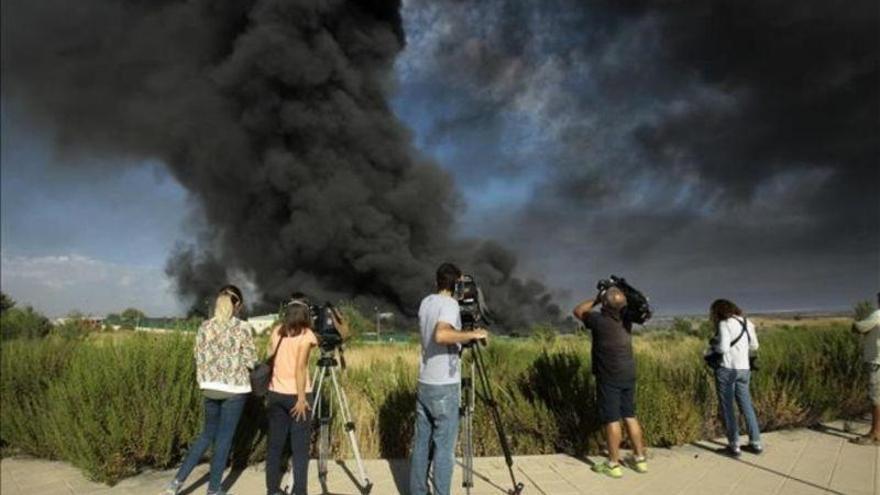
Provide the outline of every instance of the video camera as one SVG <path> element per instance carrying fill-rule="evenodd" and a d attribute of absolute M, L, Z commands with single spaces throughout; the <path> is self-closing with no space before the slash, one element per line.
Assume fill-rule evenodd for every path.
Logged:
<path fill-rule="evenodd" d="M 649 299 L 640 291 L 628 284 L 624 278 L 612 275 L 605 279 L 598 280 L 597 289 L 601 292 L 605 291 L 611 287 L 615 287 L 622 291 L 627 301 L 627 305 L 623 308 L 623 317 L 630 322 L 638 324 L 643 324 L 652 317 L 652 310 L 649 304 Z"/>
<path fill-rule="evenodd" d="M 303 294 L 297 292 L 287 305 L 297 302 L 304 304 L 308 307 L 309 313 L 312 320 L 312 326 L 322 350 L 331 351 L 339 347 L 343 342 L 342 336 L 337 328 L 333 317 L 337 310 L 330 302 L 326 302 L 323 306 L 311 303 Z"/>
<path fill-rule="evenodd" d="M 329 351 L 338 348 L 344 342 L 334 320 L 334 315 L 338 310 L 329 302 L 325 302 L 324 306 L 310 305 L 310 312 L 312 316 L 314 327 L 319 344 L 322 349 Z"/>
<path fill-rule="evenodd" d="M 476 328 L 489 326 L 491 320 L 489 316 L 490 313 L 487 307 L 481 290 L 471 275 L 463 275 L 455 285 L 453 296 L 459 303 L 462 326 L 462 330 L 472 330 Z"/>

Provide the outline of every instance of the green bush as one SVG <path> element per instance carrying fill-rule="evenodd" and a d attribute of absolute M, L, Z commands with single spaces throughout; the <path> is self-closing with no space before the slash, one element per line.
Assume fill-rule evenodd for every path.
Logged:
<path fill-rule="evenodd" d="M 853 310 L 855 320 L 859 321 L 867 318 L 875 309 L 873 304 L 870 301 L 864 300 L 855 304 Z"/>
<path fill-rule="evenodd" d="M 557 335 L 557 330 L 552 326 L 545 324 L 535 324 L 530 331 L 530 335 L 533 340 L 541 345 L 551 345 L 555 342 Z"/>
<path fill-rule="evenodd" d="M 28 306 L 24 308 L 10 307 L 0 314 L 0 335 L 4 340 L 14 338 L 42 338 L 49 334 L 52 326 L 49 320 L 45 316 L 35 311 L 32 307 Z"/>
<path fill-rule="evenodd" d="M 693 333 L 693 328 L 691 322 L 685 318 L 677 317 L 673 319 L 671 327 L 671 331 L 685 335 L 689 335 Z"/>
<path fill-rule="evenodd" d="M 348 323 L 352 338 L 360 336 L 366 333 L 376 331 L 376 324 L 352 303 L 344 302 L 339 305 L 339 310 Z"/>
<path fill-rule="evenodd" d="M 56 336 L 67 339 L 86 338 L 90 333 L 102 330 L 101 326 L 90 322 L 79 317 L 67 319 L 64 323 L 56 325 L 51 329 L 50 334 Z"/>
<path fill-rule="evenodd" d="M 191 334 L 147 335 L 114 334 L 88 339 L 15 340 L 3 344 L 0 383 L 0 441 L 9 449 L 43 457 L 66 460 L 85 470 L 92 478 L 111 483 L 144 467 L 165 468 L 178 464 L 201 426 L 201 396 L 195 384 Z M 595 412 L 595 385 L 591 370 L 589 341 L 581 336 L 547 342 L 495 338 L 482 352 L 515 455 L 563 452 L 578 455 L 597 452 L 602 442 Z M 760 423 L 765 430 L 814 424 L 818 420 L 857 415 L 867 411 L 867 380 L 860 368 L 857 342 L 842 325 L 825 329 L 790 328 L 761 332 L 760 370 L 754 374 L 752 391 Z M 713 379 L 702 360 L 703 339 L 666 333 L 637 336 L 637 408 L 650 446 L 669 446 L 721 435 Z M 406 457 L 411 442 L 418 361 L 418 344 L 354 345 L 347 354 L 349 367 L 339 375 L 349 399 L 361 449 L 365 457 Z M 249 400 L 234 442 L 232 460 L 236 465 L 261 461 L 265 454 L 265 411 L 260 400 Z M 501 451 L 486 408 L 478 404 L 475 420 L 478 455 L 499 455 Z M 335 417 L 332 448 L 339 457 L 351 457 L 339 416 Z"/>

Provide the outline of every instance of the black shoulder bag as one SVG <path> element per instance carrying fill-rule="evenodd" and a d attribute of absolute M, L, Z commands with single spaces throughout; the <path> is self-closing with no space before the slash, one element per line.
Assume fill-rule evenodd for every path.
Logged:
<path fill-rule="evenodd" d="M 723 358 L 723 354 L 716 351 L 710 342 L 711 352 L 703 356 L 707 366 L 714 370 L 721 367 Z M 739 336 L 730 343 L 730 347 L 735 346 L 740 341 L 744 334 L 748 335 L 745 317 L 742 322 L 743 326 L 743 330 Z M 716 329 L 716 339 L 718 335 L 718 331 Z M 751 363 L 751 356 L 750 361 Z"/>
<path fill-rule="evenodd" d="M 252 392 L 256 397 L 263 397 L 268 393 L 268 389 L 271 382 L 274 366 L 274 360 L 281 343 L 285 336 L 281 335 L 271 356 L 251 370 L 249 375 Z"/>

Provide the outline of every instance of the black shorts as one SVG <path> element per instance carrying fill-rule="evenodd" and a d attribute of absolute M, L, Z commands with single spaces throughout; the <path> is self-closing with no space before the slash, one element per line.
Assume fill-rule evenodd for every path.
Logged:
<path fill-rule="evenodd" d="M 597 391 L 597 398 L 598 414 L 601 425 L 618 421 L 622 418 L 635 418 L 635 412 L 634 396 L 635 390 L 635 381 L 622 383 L 604 382 L 598 379 L 596 383 Z"/>

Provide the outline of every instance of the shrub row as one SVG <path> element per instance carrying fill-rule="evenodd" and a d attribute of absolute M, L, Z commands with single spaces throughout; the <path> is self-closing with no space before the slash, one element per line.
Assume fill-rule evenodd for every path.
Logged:
<path fill-rule="evenodd" d="M 194 382 L 192 335 L 132 335 L 124 338 L 19 340 L 3 342 L 0 392 L 0 439 L 6 450 L 65 460 L 83 469 L 93 479 L 112 483 L 145 467 L 165 468 L 179 464 L 189 442 L 198 434 L 201 420 L 201 396 Z M 594 409 L 594 380 L 590 372 L 589 341 L 581 336 L 551 340 L 497 340 L 483 352 L 515 454 L 566 452 L 577 456 L 597 451 L 600 440 Z M 843 327 L 818 330 L 784 329 L 761 333 L 761 370 L 755 374 L 752 390 L 762 428 L 772 429 L 807 425 L 821 419 L 852 416 L 867 411 L 866 380 L 860 368 L 857 342 Z M 720 434 L 713 381 L 701 358 L 702 342 L 696 338 L 660 333 L 636 338 L 638 376 L 637 407 L 650 446 L 670 446 Z M 365 457 L 407 457 L 412 432 L 418 353 L 417 345 L 356 346 L 348 351 L 350 366 L 340 377 L 349 397 L 361 447 Z M 265 415 L 261 401 L 251 399 L 237 433 L 231 462 L 244 465 L 262 460 L 265 449 Z M 478 455 L 498 455 L 501 451 L 485 407 L 478 406 L 475 420 Z M 337 456 L 351 456 L 338 423 L 332 444 Z"/>

